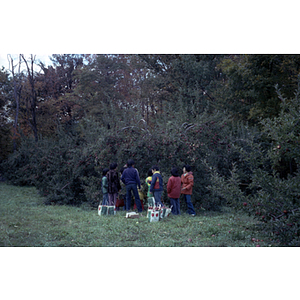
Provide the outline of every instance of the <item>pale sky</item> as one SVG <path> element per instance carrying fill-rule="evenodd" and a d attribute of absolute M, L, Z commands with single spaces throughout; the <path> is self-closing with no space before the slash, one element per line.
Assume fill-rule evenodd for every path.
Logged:
<path fill-rule="evenodd" d="M 34 54 L 33 52 L 33 55 L 36 55 L 36 60 L 35 58 L 36 63 L 39 63 L 40 60 L 42 62 L 47 66 L 52 64 L 49 58 L 52 54 Z M 3 65 L 5 69 L 9 70 L 9 65 L 7 55 L 9 54 L 5 53 L 0 53 L 0 68 L 1 70 Z M 14 59 L 14 64 L 17 64 L 19 60 L 19 54 L 16 54 L 10 53 L 12 58 Z M 30 54 L 25 54 L 24 52 L 24 56 L 29 58 L 30 56 Z M 37 65 L 37 69 L 36 70 L 38 71 L 40 69 Z M 25 65 L 22 67 L 25 68 Z"/>

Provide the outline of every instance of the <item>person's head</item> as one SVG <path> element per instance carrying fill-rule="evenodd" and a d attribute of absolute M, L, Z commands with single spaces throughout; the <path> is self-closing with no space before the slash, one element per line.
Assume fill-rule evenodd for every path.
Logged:
<path fill-rule="evenodd" d="M 104 168 L 102 174 L 104 176 L 106 176 L 109 170 L 108 168 Z"/>
<path fill-rule="evenodd" d="M 115 170 L 117 167 L 118 166 L 117 163 L 113 163 L 111 164 L 110 165 L 110 170 Z"/>
<path fill-rule="evenodd" d="M 188 165 L 184 165 L 183 168 L 183 173 L 186 173 L 191 171 L 191 167 Z"/>
<path fill-rule="evenodd" d="M 175 177 L 179 177 L 178 170 L 176 167 L 173 167 L 171 170 L 171 175 Z"/>
<path fill-rule="evenodd" d="M 126 168 L 126 167 L 122 167 L 120 170 L 121 176 L 123 172 Z"/>
<path fill-rule="evenodd" d="M 134 160 L 130 159 L 127 161 L 127 167 L 133 167 L 135 163 Z"/>
<path fill-rule="evenodd" d="M 159 167 L 156 165 L 155 165 L 151 168 L 153 173 L 157 171 L 159 171 Z"/>
<path fill-rule="evenodd" d="M 152 170 L 153 169 L 149 169 L 148 172 L 148 176 L 152 176 L 153 175 Z"/>

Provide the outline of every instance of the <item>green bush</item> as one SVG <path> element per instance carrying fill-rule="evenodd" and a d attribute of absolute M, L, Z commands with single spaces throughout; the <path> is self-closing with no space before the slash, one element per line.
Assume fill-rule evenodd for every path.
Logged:
<path fill-rule="evenodd" d="M 2 168 L 6 170 L 6 178 L 14 184 L 23 185 L 35 185 L 45 198 L 47 203 L 78 205 L 85 202 L 95 208 L 101 199 L 101 185 L 102 169 L 109 166 L 113 162 L 117 162 L 120 168 L 125 165 L 129 158 L 134 159 L 143 184 L 150 166 L 159 165 L 164 181 L 164 202 L 168 203 L 166 186 L 172 166 L 177 166 L 181 172 L 183 164 L 191 165 L 195 180 L 192 198 L 197 209 L 201 208 L 214 210 L 219 209 L 223 204 L 223 200 L 218 197 L 213 197 L 207 187 L 211 183 L 209 173 L 203 160 L 217 168 L 220 173 L 228 177 L 228 170 L 235 155 L 230 145 L 230 137 L 231 125 L 227 125 L 228 120 L 220 115 L 204 113 L 201 117 L 192 123 L 184 122 L 180 119 L 161 123 L 157 122 L 148 128 L 143 120 L 130 126 L 120 126 L 114 129 L 105 128 L 91 118 L 87 118 L 78 123 L 74 123 L 58 127 L 56 139 L 41 139 L 36 143 L 30 139 L 24 139 L 19 149 L 14 153 L 2 164 Z"/>
<path fill-rule="evenodd" d="M 266 119 L 261 122 L 262 129 L 259 137 L 249 130 L 247 131 L 248 138 L 244 140 L 243 145 L 237 140 L 234 146 L 239 151 L 239 158 L 234 165 L 230 177 L 226 178 L 219 173 L 217 169 L 212 168 L 211 174 L 212 184 L 210 188 L 213 194 L 220 196 L 227 200 L 229 204 L 238 210 L 242 210 L 252 215 L 260 221 L 264 230 L 270 234 L 271 238 L 283 245 L 296 246 L 300 246 L 300 230 L 299 223 L 300 213 L 299 209 L 300 205 L 300 176 L 299 165 L 300 161 L 299 140 L 300 123 L 299 121 L 300 101 L 298 88 L 295 98 L 290 100 L 284 99 L 280 93 L 278 93 L 281 100 L 281 111 L 278 117 L 271 119 Z M 249 181 L 244 189 L 240 188 L 245 184 L 245 180 Z"/>

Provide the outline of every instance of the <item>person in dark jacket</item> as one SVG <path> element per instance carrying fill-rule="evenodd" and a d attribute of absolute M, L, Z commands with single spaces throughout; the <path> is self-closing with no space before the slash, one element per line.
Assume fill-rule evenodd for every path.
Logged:
<path fill-rule="evenodd" d="M 163 180 L 161 175 L 159 171 L 159 167 L 157 166 L 153 166 L 152 169 L 153 176 L 152 177 L 152 181 L 150 187 L 150 192 L 154 194 L 153 195 L 155 199 L 155 205 L 157 206 L 162 205 L 160 206 L 164 206 L 161 201 L 163 189 Z"/>
<path fill-rule="evenodd" d="M 117 166 L 119 166 L 115 163 L 113 163 L 110 165 L 110 169 L 107 174 L 108 188 L 108 194 L 109 204 L 107 205 L 114 206 L 115 207 L 118 196 L 119 191 L 121 190 L 121 186 L 118 173 L 117 170 Z"/>
<path fill-rule="evenodd" d="M 171 173 L 172 176 L 169 179 L 167 185 L 167 189 L 168 197 L 170 198 L 170 202 L 172 207 L 171 213 L 175 215 L 180 215 L 180 200 L 179 200 L 181 193 L 181 179 L 178 173 L 178 169 L 176 168 L 172 168 Z"/>
<path fill-rule="evenodd" d="M 138 192 L 137 187 L 140 189 L 141 188 L 141 184 L 138 172 L 134 167 L 135 162 L 132 160 L 128 160 L 127 164 L 127 168 L 125 169 L 124 170 L 121 177 L 121 181 L 126 185 L 126 202 L 125 207 L 126 205 L 126 210 L 129 211 L 131 206 L 131 191 L 133 191 L 136 205 L 139 213 L 143 212 L 142 211 L 142 207 Z"/>

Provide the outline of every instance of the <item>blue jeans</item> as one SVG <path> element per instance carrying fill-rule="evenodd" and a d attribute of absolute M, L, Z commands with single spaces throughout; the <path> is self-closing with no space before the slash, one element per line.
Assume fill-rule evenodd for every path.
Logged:
<path fill-rule="evenodd" d="M 127 185 L 126 186 L 126 201 L 125 206 L 127 211 L 129 211 L 131 207 L 131 190 L 133 191 L 136 205 L 139 213 L 142 212 L 142 207 L 138 192 L 136 184 L 129 184 Z"/>
<path fill-rule="evenodd" d="M 108 202 L 110 206 L 112 206 L 116 205 L 117 197 L 118 197 L 118 193 L 116 193 L 112 194 L 108 193 Z"/>
<path fill-rule="evenodd" d="M 164 191 L 155 191 L 154 189 L 153 193 L 154 199 L 155 197 L 155 205 L 157 206 L 161 205 L 162 207 L 163 205 L 161 201 L 162 193 Z"/>
<path fill-rule="evenodd" d="M 178 199 L 170 198 L 170 203 L 172 207 L 171 211 L 172 213 L 172 214 L 176 215 L 180 215 L 180 206 L 179 197 Z"/>
<path fill-rule="evenodd" d="M 188 214 L 196 214 L 192 203 L 191 200 L 191 195 L 188 195 L 184 194 L 184 198 L 186 202 L 188 210 L 187 211 Z"/>
<path fill-rule="evenodd" d="M 108 205 L 108 193 L 104 194 L 103 193 L 103 198 L 102 205 Z"/>

